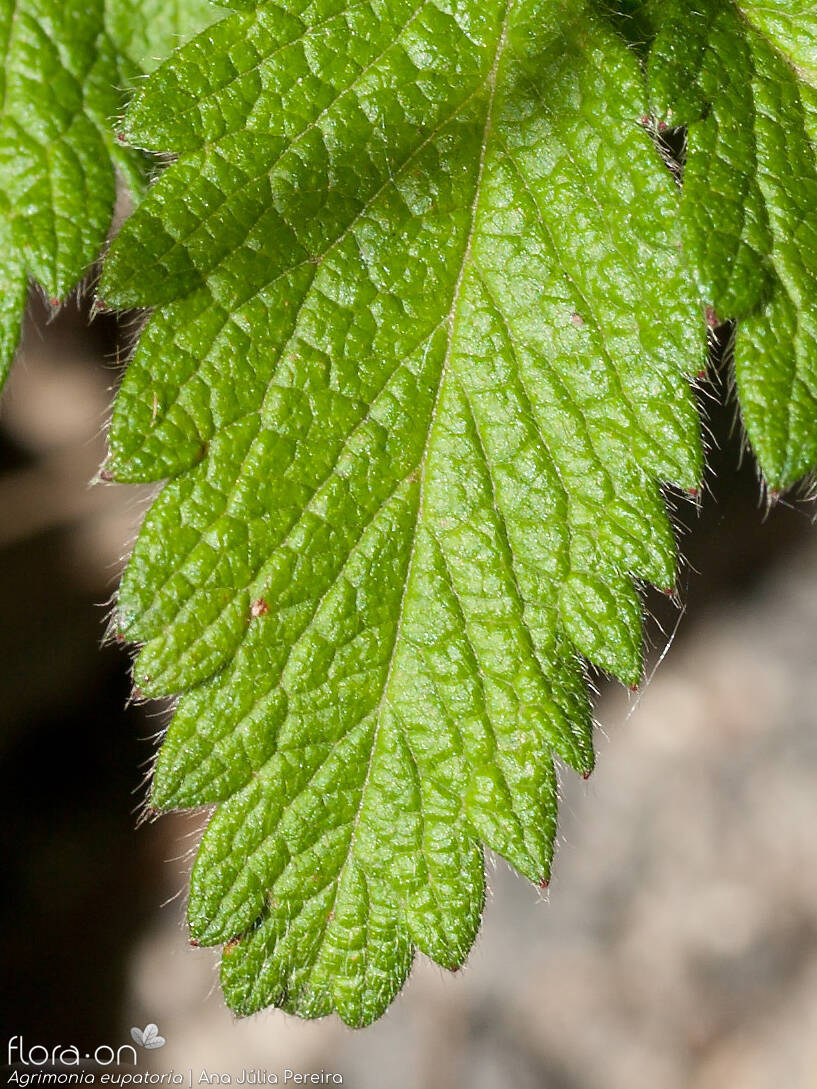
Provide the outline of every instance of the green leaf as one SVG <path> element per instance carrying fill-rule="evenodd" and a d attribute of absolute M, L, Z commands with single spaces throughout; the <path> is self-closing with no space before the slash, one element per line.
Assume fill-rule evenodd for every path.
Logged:
<path fill-rule="evenodd" d="M 791 63 L 800 77 L 813 84 L 817 84 L 817 11 L 813 0 L 741 0 L 738 7 L 748 21 Z"/>
<path fill-rule="evenodd" d="M 655 11 L 664 0 L 598 0 L 598 11 L 607 17 L 618 33 L 640 54 L 645 52 L 655 33 Z"/>
<path fill-rule="evenodd" d="M 129 59 L 138 73 L 149 72 L 177 46 L 223 15 L 223 10 L 207 0 L 106 0 L 105 9 L 106 27 L 121 54 Z"/>
<path fill-rule="evenodd" d="M 702 476 L 699 425 L 688 379 L 702 365 L 704 324 L 679 267 L 676 190 L 643 127 L 644 85 L 635 57 L 593 4 L 537 0 L 245 3 L 177 53 L 148 79 L 125 120 L 132 144 L 178 155 L 123 229 L 106 263 L 101 292 L 118 306 L 154 306 L 114 409 L 110 468 L 120 481 L 170 478 L 145 521 L 119 595 L 121 632 L 144 645 L 133 670 L 142 695 L 181 694 L 157 765 L 152 802 L 158 809 L 217 803 L 192 876 L 189 919 L 197 943 L 226 943 L 222 974 L 227 1000 L 242 1014 L 273 1003 L 308 1017 L 336 1011 L 353 1026 L 377 1018 L 401 986 L 416 947 L 450 969 L 460 965 L 474 940 L 483 901 L 483 844 L 497 851 L 534 882 L 548 879 L 556 820 L 554 755 L 585 775 L 594 763 L 583 657 L 634 685 L 642 674 L 640 579 L 673 587 L 676 551 L 660 485 L 695 490 Z"/>
<path fill-rule="evenodd" d="M 781 491 L 817 466 L 817 313 L 814 302 L 817 285 L 817 91 L 806 81 L 814 78 L 817 22 L 813 3 L 732 3 L 728 0 L 712 0 L 702 16 L 693 0 L 672 0 L 666 4 L 650 62 L 651 100 L 658 119 L 668 124 L 689 126 L 681 212 L 685 249 L 703 300 L 714 309 L 713 321 L 735 317 L 739 322 L 735 351 L 735 372 L 743 421 L 769 488 Z"/>
<path fill-rule="evenodd" d="M 53 305 L 58 305 L 86 274 L 104 243 L 112 219 L 118 170 L 133 190 L 142 188 L 146 164 L 142 157 L 120 146 L 113 135 L 113 120 L 123 107 L 122 90 L 139 75 L 137 46 L 166 55 L 178 40 L 177 35 L 198 27 L 208 5 L 199 0 L 175 0 L 157 5 L 125 0 L 79 0 L 0 0 L 0 48 L 4 57 L 0 79 L 0 386 L 5 378 L 19 340 L 29 280 L 37 282 Z M 160 6 L 163 13 L 159 20 L 148 9 Z M 122 34 L 133 49 L 125 50 Z"/>

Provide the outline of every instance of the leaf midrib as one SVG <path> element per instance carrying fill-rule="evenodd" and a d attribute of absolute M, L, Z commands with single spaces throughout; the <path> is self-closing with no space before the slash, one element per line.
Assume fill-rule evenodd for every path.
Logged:
<path fill-rule="evenodd" d="M 419 492 L 415 525 L 399 609 L 393 644 L 381 699 L 376 711 L 376 724 L 374 728 L 369 762 L 362 786 L 359 804 L 354 818 L 345 860 L 337 876 L 332 911 L 335 909 L 345 871 L 353 855 L 359 826 L 372 773 L 377 745 L 384 719 L 384 710 L 390 694 L 401 636 L 406 604 L 415 563 L 417 534 L 423 514 L 425 491 L 425 469 L 434 432 L 440 400 L 446 381 L 453 349 L 456 321 L 462 295 L 462 287 L 471 255 L 479 209 L 489 136 L 492 126 L 498 73 L 507 38 L 509 18 L 516 0 L 506 0 L 501 29 L 492 66 L 482 90 L 488 90 L 488 101 L 473 202 L 471 209 L 471 221 L 459 273 L 453 290 L 448 322 L 448 344 L 442 363 L 435 402 L 432 408 L 426 441 L 419 463 Z"/>

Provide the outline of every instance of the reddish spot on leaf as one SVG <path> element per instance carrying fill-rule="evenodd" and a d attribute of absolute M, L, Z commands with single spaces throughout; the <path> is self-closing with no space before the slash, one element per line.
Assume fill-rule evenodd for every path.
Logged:
<path fill-rule="evenodd" d="M 260 597 L 251 603 L 250 610 L 251 617 L 256 618 L 266 615 L 269 611 L 269 605 L 263 597 Z"/>
<path fill-rule="evenodd" d="M 718 315 L 713 306 L 708 305 L 705 310 L 706 321 L 709 328 L 714 329 L 718 327 L 722 324 L 721 320 Z"/>

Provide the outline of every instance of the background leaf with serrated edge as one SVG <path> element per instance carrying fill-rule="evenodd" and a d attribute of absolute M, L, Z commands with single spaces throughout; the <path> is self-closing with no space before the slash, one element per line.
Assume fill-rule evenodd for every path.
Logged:
<path fill-rule="evenodd" d="M 448 968 L 460 965 L 475 937 L 483 898 L 482 841 L 537 883 L 548 876 L 556 818 L 553 753 L 586 775 L 592 767 L 591 723 L 580 655 L 635 685 L 642 671 L 640 602 L 633 579 L 674 586 L 676 551 L 659 484 L 695 489 L 702 474 L 697 415 L 686 376 L 701 366 L 703 325 L 679 271 L 675 189 L 642 127 L 643 84 L 634 56 L 590 4 L 469 0 L 355 5 L 250 3 L 176 53 L 144 86 L 125 122 L 134 145 L 178 154 L 111 248 L 101 289 L 109 303 L 155 306 L 118 397 L 111 437 L 111 470 L 120 481 L 172 477 L 147 517 L 121 588 L 117 616 L 124 635 L 144 644 L 133 673 L 143 695 L 182 694 L 159 759 L 151 801 L 158 809 L 220 802 L 205 834 L 192 879 L 189 918 L 197 942 L 226 944 L 221 977 L 229 1003 L 243 1014 L 271 1003 L 310 1017 L 336 1009 L 349 1024 L 366 1024 L 382 1012 L 408 973 L 415 946 Z"/>
<path fill-rule="evenodd" d="M 817 465 L 817 159 L 817 91 L 807 82 L 816 72 L 817 9 L 813 3 L 766 2 L 759 4 L 712 0 L 701 13 L 692 0 L 666 2 L 650 61 L 651 102 L 658 119 L 672 125 L 689 125 L 682 208 L 685 250 L 703 296 L 720 319 L 739 318 L 735 352 L 735 371 L 742 417 L 767 485 L 776 490 L 787 488 Z"/>
<path fill-rule="evenodd" d="M 116 192 L 115 170 L 119 170 L 132 190 L 142 188 L 145 161 L 116 142 L 113 130 L 114 118 L 123 106 L 123 90 L 141 72 L 125 48 L 122 36 L 150 43 L 152 50 L 165 56 L 178 41 L 177 31 L 190 32 L 201 27 L 210 7 L 201 0 L 173 0 L 163 3 L 163 17 L 156 21 L 138 0 L 2 0 L 0 0 L 0 39 L 4 59 L 0 75 L 0 386 L 5 379 L 19 340 L 29 280 L 37 281 L 54 305 L 62 301 L 95 262 L 110 226 Z"/>

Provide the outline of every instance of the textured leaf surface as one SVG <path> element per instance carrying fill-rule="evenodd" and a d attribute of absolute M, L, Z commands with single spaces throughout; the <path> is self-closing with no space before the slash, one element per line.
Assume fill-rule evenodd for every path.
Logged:
<path fill-rule="evenodd" d="M 475 936 L 483 898 L 482 844 L 496 849 L 532 881 L 548 878 L 556 818 L 555 755 L 586 775 L 594 758 L 581 655 L 633 685 L 641 679 L 641 609 L 635 579 L 674 586 L 675 548 L 659 485 L 696 489 L 701 473 L 698 421 L 687 378 L 701 366 L 703 323 L 679 270 L 676 191 L 643 129 L 644 88 L 635 57 L 594 6 L 550 0 L 398 0 L 249 3 L 179 51 L 150 78 L 127 115 L 127 136 L 134 145 L 178 154 L 111 248 L 101 289 L 108 303 L 155 306 L 119 394 L 111 437 L 111 470 L 120 481 L 172 477 L 147 517 L 120 592 L 120 630 L 142 646 L 134 679 L 144 695 L 182 694 L 157 765 L 152 804 L 161 808 L 217 803 L 193 872 L 189 916 L 195 941 L 226 944 L 222 972 L 227 999 L 241 1013 L 273 1003 L 307 1016 L 337 1012 L 354 1026 L 377 1017 L 401 986 L 416 947 L 452 969 L 461 963 Z"/>
<path fill-rule="evenodd" d="M 742 3 L 739 7 L 727 0 L 714 0 L 703 8 L 689 0 L 667 2 L 650 63 L 652 104 L 659 118 L 671 124 L 689 126 L 682 209 L 685 248 L 705 302 L 711 305 L 720 319 L 739 318 L 734 367 L 743 419 L 767 483 L 773 490 L 788 487 L 817 465 L 817 165 L 817 93 L 805 77 L 815 78 L 817 7 L 812 3 Z"/>
<path fill-rule="evenodd" d="M 795 68 L 800 76 L 812 83 L 817 83 L 817 5 L 814 0 L 740 0 L 739 8 L 751 24 L 772 43 Z"/>
<path fill-rule="evenodd" d="M 223 15 L 223 9 L 205 0 L 106 0 L 106 26 L 120 53 L 129 59 L 138 73 L 149 72 L 177 46 Z"/>
<path fill-rule="evenodd" d="M 141 185 L 142 158 L 118 145 L 113 134 L 114 117 L 121 111 L 123 88 L 139 74 L 136 47 L 128 54 L 121 36 L 130 44 L 149 40 L 152 49 L 166 55 L 177 41 L 176 31 L 191 31 L 207 7 L 199 0 L 162 0 L 163 16 L 157 20 L 135 0 L 83 0 L 0 0 L 0 49 L 4 58 L 0 75 L 0 386 L 5 378 L 18 342 L 29 280 L 35 280 L 54 304 L 61 302 L 96 259 L 110 227 L 116 190 L 115 170 L 119 170 L 132 186 Z"/>

